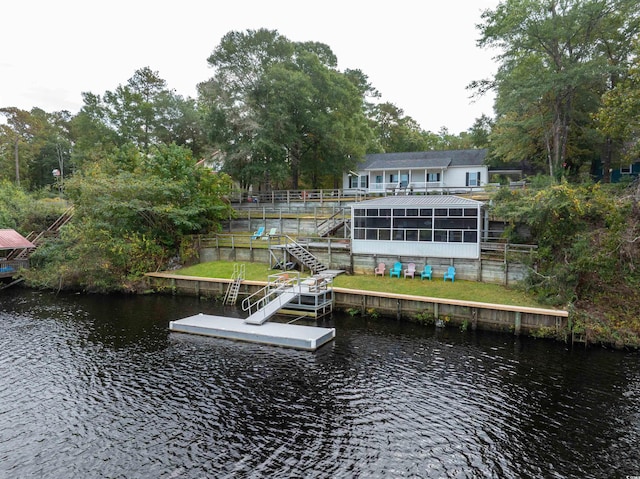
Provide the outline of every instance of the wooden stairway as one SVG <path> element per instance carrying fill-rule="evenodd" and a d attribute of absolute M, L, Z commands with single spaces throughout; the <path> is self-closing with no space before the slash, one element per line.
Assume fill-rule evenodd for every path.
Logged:
<path fill-rule="evenodd" d="M 35 248 L 25 249 L 16 249 L 11 251 L 8 256 L 8 259 L 13 260 L 26 260 L 38 247 L 42 245 L 46 238 L 58 236 L 60 228 L 68 223 L 73 216 L 75 207 L 71 206 L 52 224 L 46 230 L 39 233 L 31 232 L 27 237 L 28 240 L 35 245 Z"/>
<path fill-rule="evenodd" d="M 326 237 L 334 233 L 342 227 L 346 227 L 348 231 L 350 228 L 350 219 L 346 218 L 344 209 L 340 209 L 329 218 L 322 222 L 317 225 L 316 228 L 319 237 Z"/>
<path fill-rule="evenodd" d="M 286 245 L 286 250 L 298 263 L 307 268 L 314 274 L 319 273 L 328 269 L 326 265 L 322 264 L 318 258 L 317 258 L 301 245 L 288 237 L 289 241 Z"/>

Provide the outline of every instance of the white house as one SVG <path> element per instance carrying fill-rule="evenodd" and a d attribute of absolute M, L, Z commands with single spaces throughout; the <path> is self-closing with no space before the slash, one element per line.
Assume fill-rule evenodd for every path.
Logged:
<path fill-rule="evenodd" d="M 479 259 L 482 226 L 483 220 L 481 202 L 452 195 L 392 195 L 356 203 L 351 206 L 352 242 L 352 253 L 378 255 Z"/>
<path fill-rule="evenodd" d="M 346 172 L 343 178 L 343 188 L 348 189 L 359 189 L 370 193 L 393 194 L 403 193 L 440 192 L 459 193 L 482 189 L 489 181 L 488 165 L 483 164 L 487 154 L 487 149 L 469 149 L 467 150 L 453 150 L 373 154 L 366 155 L 364 161 L 357 167 L 357 171 Z"/>

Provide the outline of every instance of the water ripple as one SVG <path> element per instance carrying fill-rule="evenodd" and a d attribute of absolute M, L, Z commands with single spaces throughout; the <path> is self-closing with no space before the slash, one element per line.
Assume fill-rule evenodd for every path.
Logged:
<path fill-rule="evenodd" d="M 640 369 L 637 355 L 591 351 L 570 353 L 558 345 L 488 334 L 469 335 L 454 331 L 433 331 L 392 321 L 373 324 L 348 317 L 335 317 L 338 335 L 334 344 L 313 353 L 167 333 L 167 321 L 213 307 L 187 298 L 120 298 L 54 297 L 41 293 L 12 294 L 2 298 L 0 317 L 5 332 L 0 339 L 0 477 L 166 478 L 177 479 L 212 477 L 242 478 L 433 477 L 607 477 L 638 473 L 640 466 L 635 450 L 640 438 Z"/>

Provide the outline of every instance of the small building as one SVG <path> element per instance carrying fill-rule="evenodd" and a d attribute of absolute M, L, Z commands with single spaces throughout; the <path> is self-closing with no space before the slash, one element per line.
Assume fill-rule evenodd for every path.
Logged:
<path fill-rule="evenodd" d="M 351 213 L 352 235 L 352 253 L 376 255 L 451 258 L 479 259 L 483 219 L 481 202 L 452 195 L 403 195 L 382 197 L 353 204 Z"/>
<path fill-rule="evenodd" d="M 470 192 L 480 190 L 489 182 L 488 166 L 484 164 L 487 153 L 487 149 L 469 149 L 465 150 L 451 150 L 372 154 L 366 155 L 364 161 L 357 167 L 357 171 L 350 171 L 343 176 L 343 188 L 363 190 L 369 193 L 392 194 L 404 194 L 433 192 L 456 193 Z"/>
<path fill-rule="evenodd" d="M 13 276 L 19 268 L 28 267 L 28 260 L 18 259 L 16 254 L 36 247 L 33 243 L 12 229 L 0 229 L 0 278 Z"/>

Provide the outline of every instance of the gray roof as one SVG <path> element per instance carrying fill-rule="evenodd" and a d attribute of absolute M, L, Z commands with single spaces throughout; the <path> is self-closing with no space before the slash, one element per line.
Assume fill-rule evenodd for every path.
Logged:
<path fill-rule="evenodd" d="M 361 170 L 407 169 L 430 168 L 443 168 L 459 166 L 476 166 L 483 165 L 487 154 L 487 149 L 468 149 L 466 150 L 451 150 L 412 152 L 394 153 L 383 153 L 366 155 L 364 161 L 357 168 Z"/>
<path fill-rule="evenodd" d="M 476 207 L 484 204 L 481 202 L 453 195 L 399 195 L 397 196 L 387 196 L 355 203 L 351 207 L 382 207 L 386 206 L 393 207 Z"/>

